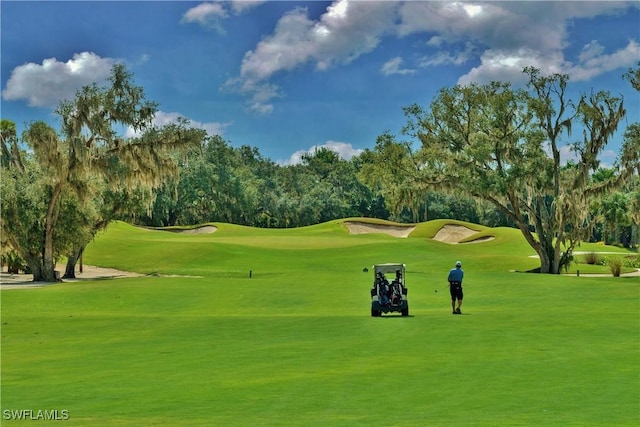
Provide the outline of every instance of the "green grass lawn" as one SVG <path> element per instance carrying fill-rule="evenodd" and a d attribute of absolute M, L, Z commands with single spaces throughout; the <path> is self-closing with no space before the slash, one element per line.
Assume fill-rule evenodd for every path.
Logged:
<path fill-rule="evenodd" d="M 264 230 L 221 224 L 214 234 L 185 234 L 137 229 L 122 223 L 114 224 L 86 249 L 84 263 L 152 274 L 187 275 L 192 277 L 148 277 L 66 283 L 34 289 L 1 291 L 2 425 L 33 425 L 34 421 L 7 421 L 7 410 L 67 410 L 69 419 L 55 425 L 350 426 L 489 426 L 552 425 L 599 426 L 640 425 L 640 278 L 554 276 L 509 272 L 533 269 L 538 263 L 517 230 L 476 228 L 497 238 L 483 243 L 453 246 L 428 239 L 438 230 L 434 223 L 419 224 L 412 237 L 401 239 L 381 234 L 349 235 L 339 220 L 322 225 L 288 230 Z M 362 269 L 383 262 L 406 262 L 410 316 L 369 317 L 372 274 Z M 465 269 L 463 316 L 452 316 L 445 276 L 458 258 Z"/>

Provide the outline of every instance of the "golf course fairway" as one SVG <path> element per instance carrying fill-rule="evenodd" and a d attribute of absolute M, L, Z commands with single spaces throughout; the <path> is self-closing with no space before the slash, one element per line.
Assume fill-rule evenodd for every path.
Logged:
<path fill-rule="evenodd" d="M 343 219 L 309 227 L 272 230 L 214 223 L 215 232 L 195 233 L 141 229 L 121 222 L 113 223 L 86 248 L 83 263 L 144 274 L 140 277 L 66 282 L 29 289 L 2 289 L 1 296 L 1 425 L 128 426 L 557 426 L 640 426 L 640 277 L 598 277 L 525 273 L 539 264 L 518 230 L 463 224 L 477 232 L 477 243 L 448 243 L 432 239 L 444 225 L 462 223 L 441 220 L 418 224 L 406 238 L 378 232 L 350 234 Z M 373 319 L 370 314 L 371 265 L 389 262 L 405 262 L 410 316 L 388 315 Z M 463 315 L 452 315 L 446 276 L 458 259 L 465 270 Z M 622 249 L 584 243 L 579 250 L 618 251 Z"/>

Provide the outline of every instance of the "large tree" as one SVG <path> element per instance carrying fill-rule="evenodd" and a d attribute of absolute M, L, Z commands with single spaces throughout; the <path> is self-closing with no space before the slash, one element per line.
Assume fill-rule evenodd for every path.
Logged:
<path fill-rule="evenodd" d="M 630 185 L 631 190 L 629 196 L 630 201 L 629 208 L 629 215 L 636 227 L 640 227 L 640 163 L 639 159 L 640 155 L 640 122 L 635 122 L 627 127 L 624 137 L 627 142 L 625 146 L 630 147 L 631 151 L 627 153 L 626 157 L 627 166 L 635 164 L 637 169 L 635 179 Z M 628 71 L 623 77 L 628 80 L 636 91 L 640 92 L 640 62 L 638 62 L 635 69 L 631 68 Z M 640 253 L 640 246 L 637 251 Z M 633 151 L 635 147 L 635 154 Z"/>
<path fill-rule="evenodd" d="M 388 132 L 384 132 L 377 138 L 374 150 L 366 150 L 361 156 L 362 166 L 359 173 L 359 178 L 375 192 L 383 197 L 392 214 L 393 220 L 399 220 L 404 209 L 410 209 L 413 222 L 418 222 L 420 218 L 419 213 L 422 204 L 426 202 L 429 189 L 433 188 L 437 180 L 426 171 L 423 166 L 422 152 L 415 152 L 409 142 L 397 142 L 395 137 Z"/>
<path fill-rule="evenodd" d="M 416 105 L 404 109 L 409 121 L 403 132 L 420 139 L 432 180 L 441 180 L 443 184 L 492 203 L 511 219 L 540 258 L 540 273 L 559 273 L 577 244 L 588 235 L 590 227 L 588 199 L 618 187 L 637 167 L 637 145 L 626 138 L 621 152 L 616 175 L 602 183 L 594 183 L 588 176 L 600 166 L 598 156 L 603 150 L 625 114 L 622 100 L 603 91 L 584 95 L 574 102 L 566 95 L 568 76 L 557 74 L 543 77 L 536 68 L 528 68 L 528 89 L 513 89 L 509 83 L 499 82 L 483 85 L 474 84 L 442 89 L 427 111 Z M 576 163 L 562 164 L 561 151 L 564 145 L 570 145 L 577 158 Z M 570 140 L 571 130 L 580 127 L 583 136 L 576 143 Z"/>
<path fill-rule="evenodd" d="M 142 87 L 134 85 L 131 74 L 121 65 L 115 65 L 106 85 L 91 84 L 80 89 L 73 100 L 61 102 L 56 112 L 61 118 L 62 128 L 59 134 L 49 125 L 40 121 L 31 123 L 25 131 L 22 138 L 28 149 L 11 155 L 11 161 L 6 167 L 13 184 L 26 183 L 24 187 L 14 187 L 16 200 L 7 201 L 3 190 L 1 227 L 11 246 L 26 259 L 34 275 L 34 281 L 56 281 L 55 263 L 60 254 L 85 245 L 91 233 L 68 226 L 61 227 L 67 216 L 61 216 L 65 201 L 71 200 L 80 210 L 91 198 L 97 197 L 92 185 L 97 179 L 112 189 L 159 186 L 166 175 L 177 172 L 173 151 L 199 143 L 205 132 L 187 128 L 183 122 L 158 129 L 150 125 L 158 106 L 146 99 Z M 27 204 L 12 205 L 27 194 L 37 206 L 40 214 L 35 219 Z M 124 139 L 122 133 L 125 128 L 132 128 L 139 136 Z M 15 151 L 3 138 L 2 156 Z M 30 180 L 29 175 L 39 178 Z"/>

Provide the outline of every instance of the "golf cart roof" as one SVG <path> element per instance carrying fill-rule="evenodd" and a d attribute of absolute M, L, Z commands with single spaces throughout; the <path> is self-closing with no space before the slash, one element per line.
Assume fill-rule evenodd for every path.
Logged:
<path fill-rule="evenodd" d="M 373 266 L 375 274 L 379 272 L 384 273 L 388 273 L 392 272 L 394 273 L 398 270 L 400 270 L 403 274 L 405 269 L 405 264 L 399 263 L 385 263 L 383 264 L 377 264 Z"/>

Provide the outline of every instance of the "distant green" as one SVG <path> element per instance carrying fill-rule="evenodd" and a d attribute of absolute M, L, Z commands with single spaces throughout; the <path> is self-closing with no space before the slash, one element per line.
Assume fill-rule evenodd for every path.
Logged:
<path fill-rule="evenodd" d="M 115 222 L 87 248 L 83 263 L 145 273 L 147 277 L 65 283 L 34 289 L 1 291 L 2 425 L 49 425 L 44 422 L 6 420 L 7 410 L 68 410 L 69 419 L 52 425 L 200 426 L 555 426 L 640 426 L 640 278 L 558 276 L 523 273 L 539 264 L 517 230 L 468 225 L 496 238 L 481 243 L 450 245 L 430 239 L 445 222 L 420 223 L 408 239 L 379 234 L 349 235 L 341 220 L 297 229 L 270 230 L 220 224 L 213 234 L 191 234 L 141 229 Z M 370 317 L 371 265 L 384 262 L 406 263 L 410 316 Z M 457 259 L 463 262 L 465 299 L 461 316 L 451 315 L 446 276 Z M 617 248 L 584 245 L 579 250 L 621 251 Z"/>

